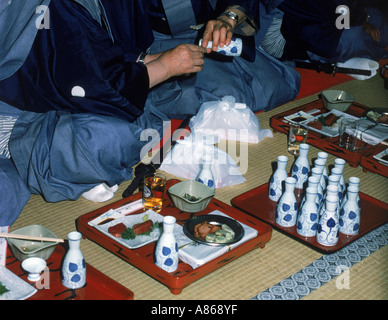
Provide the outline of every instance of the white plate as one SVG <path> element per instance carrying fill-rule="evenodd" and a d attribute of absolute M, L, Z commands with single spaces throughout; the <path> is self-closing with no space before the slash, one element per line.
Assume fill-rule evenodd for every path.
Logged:
<path fill-rule="evenodd" d="M 388 148 L 378 154 L 374 155 L 373 157 L 381 163 L 387 166 L 388 166 L 388 161 L 383 159 L 382 158 L 386 155 L 388 154 Z"/>
<path fill-rule="evenodd" d="M 126 247 L 131 249 L 135 249 L 143 246 L 147 244 L 158 240 L 161 234 L 161 228 L 156 228 L 148 235 L 136 235 L 135 239 L 129 240 L 118 238 L 114 236 L 108 232 L 109 227 L 121 223 L 125 224 L 127 227 L 131 227 L 136 224 L 144 222 L 143 217 L 147 214 L 149 219 L 153 221 L 153 223 L 158 222 L 160 227 L 162 226 L 163 222 L 163 216 L 151 210 L 139 214 L 129 215 L 122 218 L 116 219 L 105 224 L 101 225 L 95 225 L 96 229 L 118 242 Z"/>
<path fill-rule="evenodd" d="M 307 113 L 303 111 L 299 111 L 295 113 L 284 117 L 284 119 L 292 123 L 300 123 L 309 119 L 313 118 L 313 116 L 312 115 Z M 304 118 L 304 120 L 301 120 L 297 121 L 294 119 L 298 119 L 299 118 Z"/>
<path fill-rule="evenodd" d="M 301 122 L 301 125 L 307 127 L 311 130 L 319 133 L 326 136 L 331 137 L 335 137 L 339 135 L 338 127 L 333 127 L 335 128 L 324 126 L 321 128 L 323 129 L 318 129 L 308 126 L 309 122 L 317 120 L 319 117 L 323 116 L 325 117 L 330 114 L 333 114 L 339 117 L 344 118 L 357 120 L 359 118 L 337 110 L 330 110 L 332 111 L 322 114 L 320 114 L 312 118 L 305 121 Z M 338 119 L 337 122 L 342 120 Z"/>
<path fill-rule="evenodd" d="M 38 290 L 3 266 L 0 266 L 0 283 L 10 291 L 4 293 L 4 294 L 0 295 L 0 300 L 24 300 L 28 298 L 37 292 Z"/>

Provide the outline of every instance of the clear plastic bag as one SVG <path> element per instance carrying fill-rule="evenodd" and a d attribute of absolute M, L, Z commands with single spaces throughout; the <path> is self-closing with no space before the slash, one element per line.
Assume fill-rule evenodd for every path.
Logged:
<path fill-rule="evenodd" d="M 216 136 L 205 136 L 199 133 L 197 134 L 192 134 L 184 139 L 179 141 L 166 156 L 159 169 L 184 179 L 195 180 L 202 169 L 202 158 L 206 155 L 211 157 L 211 170 L 214 177 L 215 187 L 220 188 L 240 184 L 246 181 L 240 172 L 237 163 L 225 152 L 214 145 L 218 139 Z"/>
<path fill-rule="evenodd" d="M 258 143 L 265 137 L 273 137 L 271 130 L 261 130 L 260 122 L 251 109 L 244 104 L 240 103 L 236 103 L 235 98 L 231 96 L 226 96 L 219 101 L 207 102 L 203 103 L 197 115 L 191 119 L 189 127 L 190 125 L 192 132 L 199 132 L 206 134 L 217 135 L 220 139 L 237 141 L 251 143 Z"/>

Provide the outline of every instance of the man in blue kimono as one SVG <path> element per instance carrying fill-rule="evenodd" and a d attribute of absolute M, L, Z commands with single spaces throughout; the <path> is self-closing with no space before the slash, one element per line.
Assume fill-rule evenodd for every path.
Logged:
<path fill-rule="evenodd" d="M 271 109 L 294 98 L 298 94 L 299 76 L 293 68 L 277 61 L 255 46 L 246 45 L 248 59 L 241 57 L 227 60 L 204 58 L 204 54 L 212 50 L 197 46 L 199 24 L 213 18 L 203 29 L 204 47 L 209 39 L 215 44 L 228 44 L 235 28 L 240 27 L 242 32 L 257 25 L 256 0 L 218 1 L 217 6 L 211 1 L 193 1 L 194 25 L 178 30 L 164 19 L 165 9 L 163 1 L 75 0 L 35 0 L 27 2 L 15 1 L 0 6 L 0 27 L 8 29 L 13 39 L 5 39 L 6 46 L 0 48 L 0 57 L 6 57 L 0 64 L 0 99 L 3 108 L 14 107 L 11 113 L 16 119 L 9 142 L 10 155 L 24 183 L 32 193 L 40 194 L 49 202 L 74 199 L 103 183 L 108 188 L 132 178 L 132 166 L 140 160 L 140 154 L 147 141 L 142 141 L 141 136 L 144 129 L 154 129 L 161 135 L 164 121 L 196 113 L 202 102 L 219 99 L 226 95 L 234 95 L 237 101 L 244 102 L 254 110 Z M 37 17 L 34 13 L 38 5 L 47 9 L 43 20 L 37 24 Z M 15 29 L 23 21 L 25 28 Z"/>

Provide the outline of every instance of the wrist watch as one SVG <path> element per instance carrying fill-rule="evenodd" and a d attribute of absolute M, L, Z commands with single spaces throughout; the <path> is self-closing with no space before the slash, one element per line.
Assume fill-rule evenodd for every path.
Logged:
<path fill-rule="evenodd" d="M 145 58 L 147 54 L 143 52 L 142 52 L 137 59 L 136 62 L 137 63 L 145 64 Z"/>
<path fill-rule="evenodd" d="M 238 23 L 238 16 L 235 12 L 229 11 L 223 13 L 219 16 L 222 17 L 220 16 L 225 16 L 236 21 L 236 26 Z"/>

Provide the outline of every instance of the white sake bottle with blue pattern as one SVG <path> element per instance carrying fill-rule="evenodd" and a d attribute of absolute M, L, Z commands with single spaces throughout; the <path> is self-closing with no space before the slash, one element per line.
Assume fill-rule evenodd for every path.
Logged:
<path fill-rule="evenodd" d="M 346 162 L 344 159 L 337 158 L 334 163 L 334 167 L 332 171 L 332 174 L 338 174 L 340 175 L 340 179 L 339 184 L 341 194 L 342 192 L 342 197 L 340 200 L 341 204 L 342 202 L 346 192 L 346 183 L 343 174 L 344 167 Z"/>
<path fill-rule="evenodd" d="M 173 272 L 177 269 L 178 265 L 178 246 L 173 232 L 176 220 L 176 218 L 172 216 L 165 216 L 163 219 L 163 232 L 158 241 L 156 246 L 155 253 L 155 264 L 159 267 L 168 272 Z"/>
<path fill-rule="evenodd" d="M 318 181 L 317 190 L 317 202 L 319 206 L 319 210 L 321 209 L 324 203 L 325 190 L 322 189 L 322 187 L 321 182 L 320 184 L 322 174 L 322 170 L 319 168 L 314 167 L 314 168 L 311 169 L 311 177 L 313 177 Z"/>
<path fill-rule="evenodd" d="M 213 174 L 211 168 L 212 161 L 212 157 L 208 155 L 204 155 L 202 159 L 202 167 L 196 179 L 199 182 L 206 185 L 211 188 L 214 189 L 216 188 Z"/>
<path fill-rule="evenodd" d="M 297 233 L 305 237 L 312 237 L 316 235 L 317 228 L 319 220 L 318 208 L 315 201 L 317 194 L 317 187 L 308 187 L 306 190 L 305 200 L 304 203 L 300 209 L 297 221 Z"/>
<path fill-rule="evenodd" d="M 334 246 L 338 243 L 339 235 L 339 219 L 337 211 L 338 200 L 338 196 L 332 195 L 327 195 L 325 203 L 325 209 L 320 219 L 318 226 L 317 232 L 316 239 L 318 243 L 324 246 Z"/>
<path fill-rule="evenodd" d="M 285 156 L 278 156 L 277 161 L 277 168 L 271 178 L 269 184 L 269 199 L 275 202 L 279 200 L 283 193 L 283 184 L 288 175 L 287 174 L 286 167 L 289 159 Z"/>
<path fill-rule="evenodd" d="M 66 287 L 72 289 L 78 289 L 82 287 L 86 284 L 86 265 L 84 257 L 80 249 L 80 242 L 82 238 L 82 234 L 78 232 L 74 231 L 69 233 L 68 236 L 69 249 L 65 256 L 62 267 L 62 284 Z"/>
<path fill-rule="evenodd" d="M 314 168 L 317 168 L 322 172 L 320 182 L 321 185 L 323 190 L 325 190 L 328 182 L 325 177 L 324 174 L 325 168 L 326 170 L 325 161 L 322 159 L 316 159 L 314 163 Z"/>
<path fill-rule="evenodd" d="M 348 188 L 352 186 L 357 187 L 359 189 L 360 182 L 360 178 L 353 176 L 348 179 Z M 361 204 L 359 194 L 358 192 L 357 198 L 357 202 L 359 206 L 360 211 L 361 209 Z M 342 204 L 342 206 L 346 203 L 347 199 L 347 193 L 346 191 Z"/>
<path fill-rule="evenodd" d="M 317 157 L 318 155 L 318 160 L 319 158 L 321 162 L 322 160 L 323 166 L 323 170 L 322 174 L 324 181 L 324 190 L 327 185 L 328 181 L 328 172 L 326 166 L 328 157 L 328 153 L 321 151 L 322 152 L 318 152 Z"/>
<path fill-rule="evenodd" d="M 360 226 L 360 216 L 361 210 L 358 201 L 359 197 L 359 191 L 358 187 L 354 186 L 349 186 L 347 190 L 347 199 L 345 203 L 340 211 L 340 220 L 339 218 L 340 231 L 342 234 L 349 235 L 354 235 L 358 234 Z"/>
<path fill-rule="evenodd" d="M 297 213 L 298 209 L 297 202 L 294 192 L 295 189 L 296 179 L 291 177 L 287 177 L 285 181 L 285 190 L 277 205 L 276 209 L 275 220 L 278 225 L 285 227 L 291 227 L 295 226 L 297 217 Z"/>
<path fill-rule="evenodd" d="M 291 177 L 295 178 L 296 179 L 296 183 L 295 188 L 303 190 L 305 187 L 305 183 L 307 182 L 310 170 L 310 166 L 308 158 L 308 153 L 310 146 L 307 144 L 300 144 L 299 149 L 299 155 L 292 167 L 291 173 Z"/>

